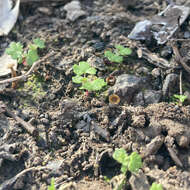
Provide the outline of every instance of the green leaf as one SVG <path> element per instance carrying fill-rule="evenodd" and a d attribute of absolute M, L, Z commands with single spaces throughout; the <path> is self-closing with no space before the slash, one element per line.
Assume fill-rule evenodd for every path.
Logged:
<path fill-rule="evenodd" d="M 110 51 L 105 51 L 104 54 L 104 56 L 108 58 L 108 59 L 113 56 L 113 53 Z"/>
<path fill-rule="evenodd" d="M 34 44 L 30 44 L 28 48 L 29 48 L 29 50 L 37 51 L 37 46 Z"/>
<path fill-rule="evenodd" d="M 45 41 L 40 39 L 41 38 L 37 38 L 33 40 L 34 44 L 39 48 L 41 49 L 45 48 Z"/>
<path fill-rule="evenodd" d="M 123 164 L 126 162 L 128 156 L 125 150 L 126 149 L 121 148 L 120 149 L 116 149 L 113 154 L 113 158 L 120 163 Z"/>
<path fill-rule="evenodd" d="M 103 80 L 105 79 L 96 78 L 98 79 L 96 79 L 93 81 L 92 82 L 91 86 L 92 84 L 92 90 L 95 91 L 101 90 L 103 86 L 106 86 L 108 84 Z"/>
<path fill-rule="evenodd" d="M 83 82 L 81 87 L 79 88 L 81 89 L 85 89 L 89 91 L 92 91 L 93 89 L 92 82 L 90 81 L 86 81 L 84 82 Z"/>
<path fill-rule="evenodd" d="M 174 96 L 173 94 L 174 98 L 178 99 L 182 104 L 187 98 L 187 96 L 185 95 L 180 95 L 174 94 Z"/>
<path fill-rule="evenodd" d="M 106 176 L 103 176 L 105 182 L 110 183 L 111 179 Z"/>
<path fill-rule="evenodd" d="M 37 53 L 37 50 L 29 49 L 27 54 L 26 59 L 27 64 L 31 66 L 33 63 L 39 59 L 39 57 Z"/>
<path fill-rule="evenodd" d="M 96 74 L 96 69 L 92 67 L 90 67 L 90 68 L 86 70 L 86 73 L 94 75 Z"/>
<path fill-rule="evenodd" d="M 51 184 L 52 185 L 48 186 L 48 190 L 56 190 L 55 185 L 55 179 L 53 178 L 51 178 Z"/>
<path fill-rule="evenodd" d="M 122 63 L 123 61 L 123 57 L 113 53 L 110 51 L 105 51 L 104 56 L 105 54 L 105 58 L 106 56 L 108 60 L 112 62 L 118 63 Z"/>
<path fill-rule="evenodd" d="M 118 51 L 119 55 L 126 56 L 131 54 L 132 52 L 133 51 L 129 48 L 126 48 L 121 45 L 116 45 L 115 47 Z"/>
<path fill-rule="evenodd" d="M 79 65 L 75 64 L 73 67 L 73 70 L 76 75 L 80 75 L 85 74 L 87 70 L 91 68 L 89 64 L 87 62 L 83 61 L 78 63 L 80 64 Z"/>
<path fill-rule="evenodd" d="M 121 172 L 125 175 L 128 169 L 129 168 L 125 165 L 122 165 L 121 168 Z"/>
<path fill-rule="evenodd" d="M 73 77 L 72 76 L 72 81 L 75 83 L 79 84 L 82 83 L 82 82 L 84 78 L 84 77 L 77 75 Z"/>
<path fill-rule="evenodd" d="M 112 58 L 113 62 L 120 63 L 124 62 L 123 61 L 123 57 L 115 54 L 114 55 Z"/>
<path fill-rule="evenodd" d="M 115 44 L 115 48 L 118 50 L 122 50 L 125 49 L 124 46 L 118 44 L 116 46 Z"/>
<path fill-rule="evenodd" d="M 130 48 L 124 48 L 124 49 L 119 51 L 119 54 L 123 56 L 131 55 L 132 51 Z"/>
<path fill-rule="evenodd" d="M 153 184 L 152 182 L 152 185 L 150 189 L 151 190 L 163 190 L 162 184 L 158 184 L 154 182 Z"/>
<path fill-rule="evenodd" d="M 130 160 L 128 166 L 129 171 L 133 172 L 137 172 L 139 169 L 140 168 L 142 167 L 142 161 L 141 156 L 136 152 L 134 152 L 129 156 Z"/>
<path fill-rule="evenodd" d="M 9 48 L 6 49 L 6 53 L 12 57 L 12 59 L 15 59 L 16 60 L 20 63 L 22 60 L 23 49 L 23 45 L 19 42 L 18 43 L 14 42 L 12 42 L 9 47 Z"/>

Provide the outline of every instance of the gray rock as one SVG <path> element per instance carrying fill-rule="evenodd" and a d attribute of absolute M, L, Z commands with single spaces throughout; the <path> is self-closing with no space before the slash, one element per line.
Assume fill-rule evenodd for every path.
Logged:
<path fill-rule="evenodd" d="M 133 100 L 134 104 L 134 106 L 144 106 L 145 105 L 143 92 L 138 92 L 140 93 L 136 94 Z"/>
<path fill-rule="evenodd" d="M 160 102 L 162 95 L 162 91 L 149 90 L 145 90 L 144 93 L 144 100 L 146 105 Z"/>
<path fill-rule="evenodd" d="M 178 78 L 179 78 L 177 74 L 170 73 L 172 74 L 168 74 L 165 79 L 163 85 L 162 89 L 163 93 L 164 98 L 165 97 L 171 94 L 173 89 L 176 89 L 177 81 L 178 83 Z"/>
<path fill-rule="evenodd" d="M 142 77 L 138 77 L 134 75 L 124 74 L 123 74 L 118 77 L 114 86 L 109 89 L 108 93 L 111 94 L 116 94 L 120 97 L 122 102 L 131 103 L 132 103 L 133 98 L 136 93 L 143 87 L 143 79 Z"/>
<path fill-rule="evenodd" d="M 137 106 L 142 106 L 146 105 L 160 102 L 162 95 L 162 91 L 149 90 L 145 90 L 143 93 L 142 91 L 135 95 L 133 101 L 134 105 Z"/>
<path fill-rule="evenodd" d="M 190 38 L 190 32 L 189 31 L 185 31 L 184 34 L 184 38 Z"/>
<path fill-rule="evenodd" d="M 139 173 L 131 176 L 129 180 L 129 182 L 132 188 L 132 190 L 146 190 L 150 189 L 150 187 L 148 181 L 146 177 L 141 170 Z"/>
<path fill-rule="evenodd" d="M 81 5 L 79 1 L 71 1 L 71 2 L 65 5 L 63 9 L 66 11 L 67 11 L 67 19 L 72 20 L 70 21 L 74 21 L 78 19 L 79 17 L 87 15 L 86 14 L 86 12 L 81 9 Z"/>
<path fill-rule="evenodd" d="M 151 40 L 151 36 L 152 37 L 156 40 L 158 44 L 163 44 L 167 42 L 173 35 L 175 33 L 179 26 L 183 24 L 183 23 L 189 15 L 190 10 L 189 7 L 173 5 L 171 4 L 167 6 L 165 10 L 154 16 L 149 20 L 144 20 L 137 23 L 134 28 L 128 36 L 129 39 L 138 40 Z M 181 16 L 178 22 L 178 20 L 177 20 L 178 16 Z"/>
<path fill-rule="evenodd" d="M 153 139 L 152 140 L 149 144 L 147 144 L 145 149 L 144 150 L 142 154 L 143 154 L 143 157 L 147 157 L 147 156 L 156 154 L 157 152 L 163 144 L 164 142 L 164 136 L 160 136 L 162 135 L 158 136 Z"/>

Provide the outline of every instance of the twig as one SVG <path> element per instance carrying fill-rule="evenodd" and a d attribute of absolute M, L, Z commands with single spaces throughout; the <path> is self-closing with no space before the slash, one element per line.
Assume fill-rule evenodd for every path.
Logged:
<path fill-rule="evenodd" d="M 179 52 L 178 48 L 176 44 L 176 42 L 172 41 L 171 44 L 175 57 L 176 61 L 183 66 L 186 71 L 190 74 L 190 67 L 188 66 L 187 65 L 184 60 L 181 56 Z"/>
<path fill-rule="evenodd" d="M 54 52 L 51 52 L 45 56 L 41 59 L 34 63 L 27 73 L 23 75 L 15 77 L 8 79 L 7 79 L 0 81 L 0 84 L 9 83 L 20 80 L 26 80 L 33 71 L 35 68 L 36 67 L 42 62 L 53 55 L 54 55 Z"/>
<path fill-rule="evenodd" d="M 182 69 L 180 72 L 180 80 L 179 78 L 180 85 L 179 83 L 180 95 L 184 94 L 183 93 L 182 86 Z"/>
<path fill-rule="evenodd" d="M 147 59 L 150 63 L 156 65 L 157 67 L 164 68 L 164 69 L 167 68 L 171 68 L 171 66 L 168 61 L 164 59 L 153 53 L 152 53 L 146 49 L 142 49 L 143 51 L 142 50 L 143 56 L 143 58 Z"/>
<path fill-rule="evenodd" d="M 13 189 L 11 188 L 18 179 L 19 178 L 25 174 L 30 171 L 37 171 L 47 169 L 51 169 L 46 166 L 39 166 L 37 167 L 33 167 L 25 169 L 19 173 L 15 176 L 10 179 L 7 180 L 1 184 L 0 189 L 0 190 L 4 190 Z"/>
<path fill-rule="evenodd" d="M 31 134 L 32 136 L 37 137 L 38 137 L 39 133 L 37 129 L 29 123 L 24 121 L 24 120 L 19 117 L 16 115 L 6 107 L 5 110 L 7 114 L 13 118 L 23 126 L 25 130 Z"/>

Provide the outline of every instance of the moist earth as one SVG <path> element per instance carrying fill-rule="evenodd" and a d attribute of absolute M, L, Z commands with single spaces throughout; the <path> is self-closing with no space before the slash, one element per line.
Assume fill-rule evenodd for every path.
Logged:
<path fill-rule="evenodd" d="M 18 81 L 17 88 L 13 89 L 10 84 L 1 85 L 0 96 L 0 190 L 38 190 L 47 190 L 52 178 L 55 178 L 56 189 L 63 190 L 81 190 L 88 189 L 93 190 L 97 189 L 110 190 L 115 188 L 120 181 L 120 165 L 112 157 L 115 148 L 124 148 L 128 154 L 136 151 L 142 156 L 143 166 L 137 174 L 126 174 L 126 190 L 148 190 L 153 182 L 162 184 L 165 190 L 190 190 L 190 182 L 190 96 L 189 73 L 175 58 L 170 41 L 163 45 L 157 45 L 154 40 L 136 41 L 126 38 L 137 22 L 145 19 L 149 19 L 166 8 L 168 1 L 150 0 L 129 1 L 121 0 L 83 0 L 79 1 L 59 0 L 36 1 L 32 0 L 21 0 L 20 15 L 14 28 L 8 36 L 0 37 L 0 55 L 12 41 L 21 42 L 26 46 L 31 43 L 33 39 L 38 38 L 44 39 L 46 48 L 40 51 L 40 57 L 47 56 L 34 71 L 26 81 Z M 73 71 L 71 67 L 81 61 L 87 61 L 98 70 L 97 75 L 105 79 L 110 76 L 115 77 L 116 82 L 107 86 L 99 92 L 87 92 L 79 89 L 79 85 L 72 83 Z M 173 37 L 177 42 L 179 52 L 188 66 L 189 59 L 189 16 L 181 27 L 175 33 Z M 112 63 L 105 59 L 104 50 L 113 50 L 116 43 L 131 48 L 133 53 L 124 59 L 122 64 Z M 180 85 L 187 98 L 185 102 L 177 102 L 172 100 L 173 94 L 180 94 Z M 20 75 L 29 68 L 21 64 L 17 67 L 17 74 Z M 113 94 L 117 94 L 119 98 L 119 103 L 110 102 L 109 97 Z M 180 5 L 189 6 L 187 1 L 181 0 L 176 3 Z M 105 175 L 110 181 L 105 180 Z"/>

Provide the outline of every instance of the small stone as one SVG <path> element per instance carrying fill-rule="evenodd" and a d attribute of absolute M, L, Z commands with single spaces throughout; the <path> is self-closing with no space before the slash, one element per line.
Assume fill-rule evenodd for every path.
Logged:
<path fill-rule="evenodd" d="M 145 103 L 146 105 L 155 103 L 159 103 L 161 99 L 162 95 L 162 91 L 149 90 L 145 90 L 144 93 L 144 97 Z"/>
<path fill-rule="evenodd" d="M 49 124 L 49 120 L 45 118 L 43 118 L 40 120 L 44 125 L 48 125 Z"/>
<path fill-rule="evenodd" d="M 41 13 L 42 13 L 49 16 L 52 15 L 52 10 L 48 7 L 39 7 L 37 10 Z"/>
<path fill-rule="evenodd" d="M 153 139 L 152 140 L 148 145 L 147 143 L 145 150 L 143 152 L 143 157 L 147 157 L 147 156 L 156 154 L 157 152 L 163 144 L 164 142 L 164 137 L 162 136 L 158 136 Z"/>
<path fill-rule="evenodd" d="M 132 188 L 132 190 L 146 190 L 150 189 L 150 188 L 147 178 L 140 169 L 139 173 L 136 174 L 131 176 L 129 180 L 129 182 Z"/>
<path fill-rule="evenodd" d="M 161 56 L 165 58 L 169 58 L 172 54 L 172 48 L 168 46 L 165 46 L 161 52 Z"/>
<path fill-rule="evenodd" d="M 176 92 L 172 92 L 176 89 L 177 84 L 179 80 L 179 76 L 177 74 L 171 73 L 172 74 L 168 74 L 165 79 L 163 85 L 162 90 L 164 98 L 165 97 L 167 97 L 171 94 L 175 93 Z"/>
<path fill-rule="evenodd" d="M 182 135 L 181 136 L 177 136 L 176 140 L 179 146 L 183 148 L 189 148 L 190 140 L 188 136 Z"/>
<path fill-rule="evenodd" d="M 119 76 L 118 77 L 114 86 L 110 88 L 108 92 L 110 96 L 112 94 L 117 94 L 121 99 L 122 102 L 131 103 L 134 96 L 141 88 L 143 88 L 142 82 L 143 84 L 143 78 L 135 76 L 136 75 L 123 74 Z"/>
<path fill-rule="evenodd" d="M 158 77 L 161 75 L 161 71 L 160 68 L 156 68 L 154 69 L 153 69 L 151 73 L 153 77 L 157 78 Z"/>
<path fill-rule="evenodd" d="M 189 31 L 185 31 L 184 34 L 184 38 L 187 38 L 185 39 L 190 38 L 190 32 Z"/>
<path fill-rule="evenodd" d="M 75 1 L 72 1 L 64 6 L 64 10 L 67 11 L 67 19 L 72 20 L 70 21 L 74 21 L 78 19 L 79 17 L 87 15 L 86 14 L 86 12 L 81 9 L 81 5 L 79 1 L 73 0 Z"/>
<path fill-rule="evenodd" d="M 144 106 L 145 104 L 144 99 L 143 95 L 144 97 L 143 92 L 140 92 L 136 95 L 135 96 L 133 100 L 135 106 Z"/>
<path fill-rule="evenodd" d="M 91 46 L 96 50 L 94 51 L 103 51 L 105 47 L 105 44 L 102 42 L 95 42 L 97 43 L 93 43 L 95 44 Z"/>

